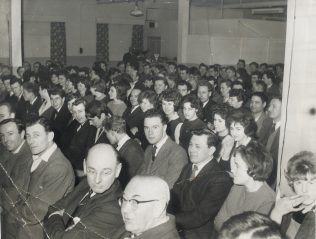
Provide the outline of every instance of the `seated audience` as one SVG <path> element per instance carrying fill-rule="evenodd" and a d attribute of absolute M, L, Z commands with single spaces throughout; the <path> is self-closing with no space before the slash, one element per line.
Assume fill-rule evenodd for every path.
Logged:
<path fill-rule="evenodd" d="M 105 144 L 97 144 L 90 149 L 86 160 L 84 169 L 88 177 L 80 183 L 74 190 L 49 208 L 44 221 L 44 230 L 47 234 L 47 237 L 53 239 L 73 239 L 88 238 L 90 239 L 109 238 L 113 239 L 118 238 L 113 236 L 123 224 L 122 218 L 117 200 L 122 194 L 119 182 L 116 179 L 120 173 L 121 165 L 118 155 L 112 146 Z"/>
<path fill-rule="evenodd" d="M 154 239 L 180 239 L 180 238 L 175 225 L 175 221 L 173 216 L 166 213 L 166 205 L 169 203 L 170 195 L 168 184 L 160 178 L 155 176 L 135 176 L 129 183 L 125 189 L 123 195 L 119 200 L 126 231 L 130 234 L 128 238 L 143 239 L 151 238 Z"/>
<path fill-rule="evenodd" d="M 176 224 L 179 231 L 180 229 L 181 238 L 198 239 L 211 238 L 211 234 L 213 230 L 213 223 L 214 219 L 222 205 L 228 194 L 232 184 L 231 180 L 228 174 L 222 170 L 213 156 L 217 146 L 218 142 L 217 136 L 208 130 L 204 129 L 197 131 L 193 131 L 188 151 L 191 162 L 184 167 L 171 192 L 171 198 L 169 208 L 169 212 L 176 216 Z"/>
<path fill-rule="evenodd" d="M 122 164 L 123 164 L 119 180 L 124 188 L 131 178 L 136 175 L 140 167 L 144 160 L 144 153 L 140 145 L 134 140 L 129 137 L 126 133 L 126 123 L 124 119 L 118 116 L 114 116 L 106 119 L 104 123 L 105 132 L 107 137 L 109 141 L 113 146 L 116 145 L 116 148 L 122 160 Z"/>
<path fill-rule="evenodd" d="M 239 214 L 246 211 L 255 211 L 267 215 L 270 213 L 275 199 L 275 192 L 267 185 L 266 181 L 272 169 L 272 160 L 265 148 L 259 142 L 252 141 L 246 146 L 240 146 L 234 151 L 231 163 L 231 170 L 233 177 L 234 185 L 215 219 L 214 224 L 216 230 L 219 231 L 223 223 L 232 216 Z"/>
<path fill-rule="evenodd" d="M 295 194 L 295 195 L 281 197 L 280 193 L 278 193 L 276 202 L 270 216 L 274 221 L 281 225 L 281 231 L 291 239 L 293 238 L 298 239 L 302 238 L 307 239 L 311 239 L 315 238 L 315 216 L 316 194 L 315 178 L 316 174 L 316 158 L 314 153 L 306 151 L 295 154 L 287 163 L 286 176 L 288 182 Z"/>
<path fill-rule="evenodd" d="M 207 81 L 205 80 L 201 80 L 198 85 L 198 88 L 197 95 L 202 105 L 203 117 L 204 121 L 213 121 L 213 111 L 216 104 L 211 98 L 214 90 L 212 85 Z"/>
<path fill-rule="evenodd" d="M 267 217 L 267 216 L 254 212 L 245 212 L 241 214 L 236 215 L 232 217 L 224 223 L 219 234 L 218 239 L 276 239 L 280 239 L 284 238 L 280 231 L 279 226 Z"/>
<path fill-rule="evenodd" d="M 150 145 L 148 145 L 145 151 L 144 156 L 144 161 L 140 167 L 138 173 L 145 175 L 155 175 L 160 177 L 164 179 L 168 184 L 171 189 L 179 176 L 182 169 L 187 163 L 187 156 L 185 150 L 178 145 L 167 136 L 166 132 L 167 124 L 167 120 L 165 115 L 160 111 L 154 109 L 150 109 L 145 113 L 144 124 L 144 129 L 145 135 Z"/>
<path fill-rule="evenodd" d="M 192 87 L 187 81 L 181 80 L 179 81 L 178 82 L 177 87 L 178 91 L 182 96 L 183 97 L 190 94 L 191 92 Z"/>
<path fill-rule="evenodd" d="M 26 102 L 25 109 L 25 113 L 24 118 L 21 119 L 24 121 L 28 120 L 33 117 L 35 118 L 39 116 L 39 109 L 42 103 L 40 97 L 39 98 L 38 86 L 36 83 L 26 82 L 23 85 L 23 95 L 24 99 Z"/>
<path fill-rule="evenodd" d="M 220 93 L 222 97 L 222 99 L 220 103 L 228 103 L 229 99 L 229 93 L 231 89 L 232 82 L 229 80 L 222 80 L 220 83 Z"/>

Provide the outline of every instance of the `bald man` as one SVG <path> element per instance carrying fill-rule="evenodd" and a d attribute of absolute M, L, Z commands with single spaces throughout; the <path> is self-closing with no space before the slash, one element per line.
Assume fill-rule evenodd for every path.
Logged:
<path fill-rule="evenodd" d="M 90 149 L 86 160 L 84 163 L 84 171 L 87 176 L 74 190 L 74 191 L 49 208 L 48 212 L 44 221 L 44 230 L 50 239 L 70 239 L 74 238 L 79 239 L 87 238 L 92 239 L 107 238 L 116 239 L 113 233 L 117 233 L 117 229 L 123 227 L 123 221 L 120 212 L 120 208 L 117 200 L 122 194 L 121 188 L 117 179 L 121 169 L 121 164 L 119 160 L 118 155 L 114 148 L 110 145 L 106 144 L 97 144 Z"/>
<path fill-rule="evenodd" d="M 123 195 L 119 200 L 121 207 L 121 211 L 125 225 L 125 229 L 129 232 L 131 238 L 140 239 L 177 239 L 179 236 L 175 226 L 175 222 L 174 217 L 166 213 L 166 209 L 170 198 L 170 194 L 168 184 L 162 179 L 156 176 L 135 176 L 128 184 L 125 189 Z"/>

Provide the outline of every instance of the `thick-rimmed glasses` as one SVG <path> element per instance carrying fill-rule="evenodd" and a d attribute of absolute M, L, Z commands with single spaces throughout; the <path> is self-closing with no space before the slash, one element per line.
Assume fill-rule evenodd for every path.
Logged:
<path fill-rule="evenodd" d="M 118 198 L 118 202 L 120 206 L 121 207 L 122 207 L 128 203 L 130 204 L 132 210 L 136 210 L 137 209 L 139 204 L 147 203 L 155 201 L 160 201 L 156 199 L 150 200 L 141 201 L 139 200 L 133 199 L 129 199 L 129 200 L 123 197 L 119 197 L 121 198 Z"/>

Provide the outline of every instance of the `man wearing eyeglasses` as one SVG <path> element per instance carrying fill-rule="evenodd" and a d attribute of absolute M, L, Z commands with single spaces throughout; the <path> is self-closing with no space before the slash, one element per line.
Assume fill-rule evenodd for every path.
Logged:
<path fill-rule="evenodd" d="M 129 232 L 127 236 L 121 238 L 149 239 L 178 239 L 179 237 L 175 224 L 174 217 L 166 213 L 167 204 L 168 204 L 170 196 L 168 184 L 162 179 L 156 176 L 135 176 L 128 184 L 125 189 L 123 195 L 119 200 L 119 203 L 121 207 L 121 211 L 125 225 L 125 229 Z"/>
<path fill-rule="evenodd" d="M 117 200 L 122 194 L 121 188 L 117 179 L 121 169 L 121 164 L 119 161 L 118 154 L 112 146 L 107 144 L 97 144 L 90 149 L 84 165 L 84 170 L 87 176 L 73 191 L 54 205 L 50 207 L 44 221 L 44 234 L 47 234 L 49 239 L 74 239 L 72 238 L 80 239 L 87 238 L 91 239 L 108 238 L 115 239 L 119 237 L 114 236 L 123 226 L 123 222 L 119 205 Z"/>

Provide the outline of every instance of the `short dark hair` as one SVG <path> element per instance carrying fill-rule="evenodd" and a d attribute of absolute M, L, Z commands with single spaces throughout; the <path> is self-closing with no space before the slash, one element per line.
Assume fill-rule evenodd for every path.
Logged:
<path fill-rule="evenodd" d="M 40 117 L 36 118 L 31 118 L 27 121 L 26 122 L 26 128 L 38 124 L 42 126 L 43 126 L 44 129 L 46 133 L 52 132 L 52 130 L 49 120 L 43 117 Z"/>
<path fill-rule="evenodd" d="M 278 224 L 273 221 L 265 215 L 252 211 L 248 211 L 243 213 L 233 216 L 224 223 L 221 228 L 218 239 L 234 239 L 239 237 L 245 233 L 251 233 L 251 238 L 262 239 L 280 239 L 285 238 L 281 235 Z"/>
<path fill-rule="evenodd" d="M 267 84 L 262 80 L 258 80 L 256 83 L 258 85 L 262 86 L 263 87 L 263 91 L 266 92 L 267 88 Z"/>
<path fill-rule="evenodd" d="M 288 182 L 291 187 L 293 188 L 293 183 L 298 180 L 306 180 L 306 176 L 309 174 L 314 175 L 316 175 L 316 158 L 315 154 L 309 151 L 302 151 L 292 156 L 294 157 L 291 157 L 287 164 L 287 169 L 285 175 Z"/>
<path fill-rule="evenodd" d="M 240 89 L 231 89 L 229 93 L 229 97 L 236 97 L 238 102 L 242 102 L 240 101 L 245 102 L 246 100 L 246 98 L 244 90 Z"/>
<path fill-rule="evenodd" d="M 216 113 L 218 115 L 224 120 L 225 120 L 225 125 L 228 130 L 230 126 L 229 124 L 229 120 L 230 114 L 229 108 L 227 104 L 223 104 L 215 106 L 212 114 L 213 118 L 212 116 L 213 120 Z"/>
<path fill-rule="evenodd" d="M 144 119 L 145 120 L 147 118 L 151 118 L 156 117 L 160 118 L 163 125 L 166 125 L 168 121 L 167 117 L 165 115 L 161 110 L 153 109 L 149 109 L 149 110 L 145 112 Z"/>
<path fill-rule="evenodd" d="M 24 82 L 23 85 L 23 89 L 34 94 L 36 96 L 38 95 L 39 91 L 38 84 L 30 82 Z"/>
<path fill-rule="evenodd" d="M 226 81 L 225 79 L 220 81 L 220 85 L 223 84 L 227 85 L 226 86 L 231 88 L 232 84 L 232 81 L 227 79 Z"/>
<path fill-rule="evenodd" d="M 110 117 L 111 117 L 112 113 L 110 109 L 109 109 L 105 103 L 106 102 L 100 101 L 95 100 L 93 101 L 87 105 L 86 109 L 85 107 L 87 117 L 92 118 L 96 116 L 99 118 L 100 118 L 102 113 L 106 114 L 104 115 Z"/>
<path fill-rule="evenodd" d="M 181 71 L 185 70 L 187 74 L 188 72 L 189 74 L 189 68 L 187 66 L 180 64 L 182 65 L 178 65 L 178 70 Z"/>
<path fill-rule="evenodd" d="M 266 94 L 262 92 L 254 92 L 253 94 L 252 92 L 250 99 L 254 96 L 259 97 L 261 99 L 262 103 L 264 103 L 268 104 L 268 98 Z"/>
<path fill-rule="evenodd" d="M 249 65 L 249 66 L 254 65 L 257 69 L 259 66 L 260 65 L 256 62 L 251 62 Z"/>
<path fill-rule="evenodd" d="M 269 80 L 270 78 L 272 82 L 275 83 L 276 78 L 275 80 L 275 74 L 271 71 L 267 71 L 262 74 L 265 75 L 266 75 Z"/>
<path fill-rule="evenodd" d="M 42 90 L 46 89 L 49 93 L 53 88 L 54 87 L 53 84 L 51 82 L 51 81 L 46 80 L 41 80 L 38 84 L 39 88 L 41 88 Z"/>
<path fill-rule="evenodd" d="M 210 83 L 206 80 L 200 80 L 198 84 L 198 87 L 203 86 L 207 87 L 209 92 L 213 92 L 213 87 L 211 83 Z"/>
<path fill-rule="evenodd" d="M 62 98 L 66 97 L 65 96 L 65 91 L 63 89 L 56 87 L 55 87 L 51 89 L 49 93 L 50 97 L 52 95 L 58 95 Z"/>
<path fill-rule="evenodd" d="M 118 116 L 114 116 L 112 117 L 107 117 L 104 122 L 104 129 L 107 131 L 111 130 L 120 134 L 126 133 L 126 122 L 122 117 Z"/>
<path fill-rule="evenodd" d="M 205 63 L 201 63 L 199 66 L 199 70 L 201 67 L 206 67 L 204 68 L 208 69 L 208 67 Z"/>
<path fill-rule="evenodd" d="M 229 125 L 234 122 L 235 124 L 238 123 L 244 127 L 244 133 L 249 137 L 250 137 L 254 138 L 256 134 L 257 128 L 256 122 L 251 114 L 244 113 L 241 111 L 237 110 L 237 111 L 232 112 L 228 120 L 229 121 Z"/>
<path fill-rule="evenodd" d="M 229 66 L 225 69 L 227 70 L 230 70 L 236 74 L 236 68 L 233 66 Z"/>
<path fill-rule="evenodd" d="M 15 77 L 10 78 L 10 85 L 12 85 L 16 83 L 17 83 L 22 86 L 23 82 L 22 84 L 22 80 L 14 76 Z"/>
<path fill-rule="evenodd" d="M 157 107 L 158 103 L 158 97 L 156 93 L 154 91 L 150 90 L 146 90 L 146 91 L 141 92 L 138 97 L 138 102 L 140 105 L 143 99 L 147 99 L 151 104 L 153 104 L 154 107 Z"/>
<path fill-rule="evenodd" d="M 85 107 L 86 108 L 87 103 L 85 99 L 83 98 L 79 98 L 77 99 L 73 102 L 73 106 L 78 106 L 79 104 L 83 104 Z"/>
<path fill-rule="evenodd" d="M 102 80 L 96 80 L 91 87 L 92 88 L 96 89 L 95 90 L 95 91 L 103 93 L 105 93 L 106 89 L 106 85 L 104 81 Z"/>
<path fill-rule="evenodd" d="M 273 161 L 271 157 L 263 145 L 262 145 L 258 142 L 254 140 L 251 140 L 246 146 L 242 145 L 235 149 L 233 153 L 235 157 L 237 153 L 240 154 L 241 157 L 248 167 L 247 174 L 255 180 L 258 181 L 263 181 L 267 180 L 271 173 L 273 165 Z"/>
<path fill-rule="evenodd" d="M 202 111 L 200 102 L 198 98 L 197 97 L 197 96 L 189 94 L 190 95 L 186 95 L 183 99 L 182 103 L 182 107 L 183 107 L 185 103 L 190 103 L 191 107 L 197 109 L 197 115 L 199 115 L 203 112 L 200 111 Z"/>
<path fill-rule="evenodd" d="M 262 73 L 258 71 L 255 71 L 251 73 L 251 76 L 256 75 L 257 75 L 259 79 L 262 79 Z"/>
<path fill-rule="evenodd" d="M 24 122 L 23 124 L 21 120 L 13 118 L 9 118 L 7 119 L 6 119 L 0 122 L 0 127 L 8 123 L 12 123 L 16 124 L 19 134 L 21 134 L 23 130 L 24 132 L 25 130 L 25 126 Z"/>
<path fill-rule="evenodd" d="M 190 91 L 191 91 L 192 88 L 191 83 L 190 85 L 187 81 L 183 80 L 179 80 L 177 84 L 177 86 L 184 85 L 188 86 L 187 87 L 187 90 Z"/>
<path fill-rule="evenodd" d="M 207 144 L 209 148 L 213 146 L 213 147 L 217 148 L 217 147 L 219 144 L 219 139 L 217 135 L 210 130 L 206 128 L 202 128 L 204 129 L 193 130 L 191 133 L 192 136 L 191 137 L 195 135 L 197 136 L 201 136 L 203 135 L 207 136 Z"/>
<path fill-rule="evenodd" d="M 154 83 L 157 81 L 163 81 L 164 85 L 167 86 L 168 86 L 168 83 L 166 78 L 164 77 L 158 76 L 154 76 L 153 79 L 154 79 Z"/>
<path fill-rule="evenodd" d="M 111 87 L 114 87 L 116 89 L 117 99 L 124 101 L 125 101 L 127 97 L 127 92 L 129 88 L 130 90 L 130 86 L 127 81 L 126 83 L 123 81 L 119 81 L 116 83 L 111 85 Z"/>
<path fill-rule="evenodd" d="M 181 94 L 177 91 L 173 89 L 166 89 L 162 94 L 162 100 L 172 102 L 174 103 L 174 110 L 177 111 L 179 109 L 182 98 Z"/>

